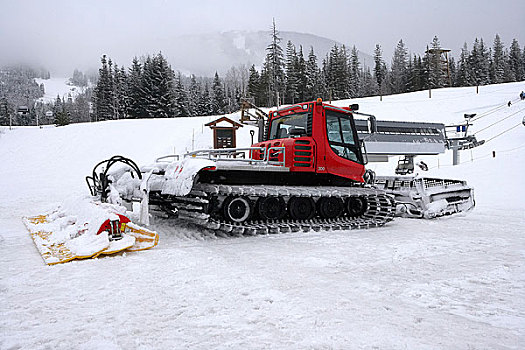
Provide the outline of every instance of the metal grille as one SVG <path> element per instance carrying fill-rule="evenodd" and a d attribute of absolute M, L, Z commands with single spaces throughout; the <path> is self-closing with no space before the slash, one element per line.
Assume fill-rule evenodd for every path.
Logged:
<path fill-rule="evenodd" d="M 295 140 L 293 148 L 293 161 L 295 162 L 292 164 L 296 167 L 309 168 L 313 167 L 314 160 L 313 151 L 313 147 L 309 140 Z"/>

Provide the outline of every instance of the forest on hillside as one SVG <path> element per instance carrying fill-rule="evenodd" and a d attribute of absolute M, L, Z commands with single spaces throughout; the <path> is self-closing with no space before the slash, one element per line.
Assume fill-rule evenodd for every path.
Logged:
<path fill-rule="evenodd" d="M 522 50 L 517 40 L 513 40 L 507 49 L 497 34 L 490 47 L 483 39 L 476 38 L 470 49 L 465 42 L 457 60 L 442 48 L 438 36 L 434 37 L 423 54 L 410 54 L 402 39 L 397 43 L 391 62 L 386 63 L 380 44 L 375 46 L 373 67 L 362 66 L 358 58 L 358 48 L 334 45 L 325 57 L 318 58 L 313 47 L 306 49 L 289 41 L 284 46 L 274 23 L 266 53 L 265 62 L 231 67 L 222 78 L 217 72 L 213 77 L 186 76 L 173 69 L 162 53 L 133 58 L 130 67 L 120 66 L 106 55 L 101 56 L 100 67 L 96 76 L 90 77 L 75 69 L 70 84 L 84 87 L 83 92 L 74 98 L 57 97 L 53 103 L 45 104 L 37 100 L 44 94 L 43 87 L 35 83 L 34 78 L 50 76 L 48 72 L 29 69 L 24 67 L 0 67 L 0 125 L 9 125 L 9 118 L 14 125 L 34 125 L 39 112 L 40 123 L 63 125 L 70 123 L 132 118 L 157 118 L 188 117 L 225 114 L 238 110 L 241 99 L 250 97 L 257 106 L 270 107 L 316 99 L 335 100 L 380 95 L 386 95 L 446 87 L 474 86 L 525 80 L 525 46 Z M 17 113 L 20 106 L 29 106 L 28 114 Z"/>

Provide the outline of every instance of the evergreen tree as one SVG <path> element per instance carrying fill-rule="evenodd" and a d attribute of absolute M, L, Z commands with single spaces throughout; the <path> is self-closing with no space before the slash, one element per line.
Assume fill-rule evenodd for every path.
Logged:
<path fill-rule="evenodd" d="M 306 78 L 305 80 L 306 84 L 305 89 L 305 100 L 312 100 L 316 99 L 322 95 L 321 80 L 321 73 L 317 63 L 317 58 L 314 52 L 313 46 L 311 47 L 306 64 L 306 69 L 305 74 Z"/>
<path fill-rule="evenodd" d="M 479 40 L 476 38 L 474 42 L 473 47 L 468 59 L 469 75 L 469 80 L 471 84 L 480 85 L 485 85 L 490 83 L 489 64 L 488 57 L 488 53 L 486 49 L 484 44 L 483 39 Z"/>
<path fill-rule="evenodd" d="M 55 124 L 57 126 L 64 126 L 70 124 L 70 116 L 69 112 L 63 111 L 59 112 L 55 115 L 54 125 Z"/>
<path fill-rule="evenodd" d="M 492 58 L 493 56 L 492 52 L 492 48 L 489 48 L 489 79 L 491 83 L 493 83 L 495 82 L 495 78 L 494 63 Z"/>
<path fill-rule="evenodd" d="M 87 78 L 82 72 L 77 69 L 75 69 L 73 73 L 73 76 L 74 77 L 70 78 L 70 83 L 73 85 L 81 87 L 86 87 L 87 85 Z"/>
<path fill-rule="evenodd" d="M 99 70 L 99 76 L 93 97 L 94 101 L 95 112 L 95 116 L 96 120 L 107 120 L 113 118 L 113 92 L 111 72 L 105 55 L 102 55 L 101 62 L 102 66 Z"/>
<path fill-rule="evenodd" d="M 493 83 L 500 83 L 504 82 L 505 78 L 505 66 L 504 47 L 498 34 L 496 34 L 494 41 L 493 50 L 493 54 L 492 58 L 493 62 L 493 74 L 494 78 Z"/>
<path fill-rule="evenodd" d="M 55 115 L 59 112 L 62 112 L 64 109 L 63 105 L 62 100 L 58 94 L 54 102 L 52 110 L 53 111 L 53 115 Z"/>
<path fill-rule="evenodd" d="M 420 55 L 414 55 L 412 59 L 411 68 L 411 73 L 409 79 L 409 91 L 418 91 L 422 90 L 426 88 L 426 80 L 427 82 L 426 70 L 424 66 L 424 62 Z"/>
<path fill-rule="evenodd" d="M 188 114 L 192 117 L 197 116 L 206 115 L 200 111 L 198 107 L 198 101 L 201 97 L 201 87 L 200 83 L 198 83 L 194 74 L 190 75 L 190 83 L 188 91 Z"/>
<path fill-rule="evenodd" d="M 449 66 L 451 82 L 452 85 L 450 86 L 455 86 L 456 77 L 457 73 L 456 70 L 456 66 L 454 57 L 450 56 L 452 57 L 449 57 Z"/>
<path fill-rule="evenodd" d="M 115 63 L 113 82 L 113 88 L 114 104 L 113 106 L 115 119 L 127 118 L 128 102 L 128 89 L 127 78 L 124 67 L 119 68 Z"/>
<path fill-rule="evenodd" d="M 142 66 L 138 61 L 137 57 L 133 57 L 132 65 L 129 70 L 128 79 L 128 113 L 131 118 L 144 118 L 146 115 L 143 104 L 142 103 L 144 99 L 143 95 L 142 82 Z"/>
<path fill-rule="evenodd" d="M 81 93 L 76 96 L 74 101 L 72 101 L 72 105 L 70 110 L 71 116 L 71 123 L 87 122 L 91 121 L 90 110 L 90 106 L 89 102 L 91 99 L 92 93 L 92 89 L 88 88 Z"/>
<path fill-rule="evenodd" d="M 466 41 L 460 53 L 460 59 L 458 63 L 458 67 L 456 81 L 456 86 L 469 86 L 471 81 L 470 75 L 471 69 L 469 63 L 469 53 Z"/>
<path fill-rule="evenodd" d="M 490 69 L 489 65 L 490 61 L 490 56 L 486 46 L 483 40 L 481 37 L 479 45 L 480 67 L 480 83 L 481 85 L 485 85 L 490 84 Z"/>
<path fill-rule="evenodd" d="M 154 118 L 166 118 L 175 116 L 174 103 L 175 96 L 174 95 L 173 80 L 174 74 L 171 68 L 161 53 L 150 59 L 149 55 L 144 63 L 142 79 L 142 103 L 147 117 Z"/>
<path fill-rule="evenodd" d="M 9 118 L 10 110 L 7 99 L 4 95 L 0 99 L 0 125 L 9 125 Z"/>
<path fill-rule="evenodd" d="M 270 77 L 270 73 L 266 68 L 265 70 L 264 66 L 260 74 L 259 94 L 261 101 L 263 101 L 260 106 L 267 106 L 267 107 L 272 105 L 272 101 L 276 99 L 271 97 L 274 96 L 274 92 L 271 90 Z"/>
<path fill-rule="evenodd" d="M 431 50 L 427 50 L 429 74 L 429 83 L 431 88 L 439 88 L 444 86 L 445 82 L 442 65 L 441 58 L 441 45 L 437 36 L 435 36 L 432 41 L 432 45 Z"/>
<path fill-rule="evenodd" d="M 349 63 L 349 54 L 347 50 L 345 45 L 342 46 L 340 53 L 339 62 L 338 66 L 340 66 L 340 71 L 342 76 L 341 79 L 341 94 L 343 99 L 347 99 L 350 98 L 350 79 L 349 72 L 350 74 Z"/>
<path fill-rule="evenodd" d="M 55 118 L 54 123 L 57 126 L 64 126 L 69 124 L 70 122 L 70 116 L 65 106 L 65 102 L 61 100 L 60 96 L 57 95 L 54 106 L 53 110 L 53 114 Z"/>
<path fill-rule="evenodd" d="M 406 73 L 406 91 L 409 92 L 415 91 L 414 88 L 414 75 L 415 69 L 413 60 L 409 57 L 407 58 Z"/>
<path fill-rule="evenodd" d="M 207 82 L 206 81 L 202 92 L 201 97 L 198 101 L 197 106 L 198 110 L 202 113 L 200 114 L 204 116 L 208 115 L 212 115 L 213 110 L 212 105 L 212 99 L 209 86 Z"/>
<path fill-rule="evenodd" d="M 109 119 L 117 119 L 116 109 L 115 102 L 116 99 L 115 94 L 115 85 L 114 78 L 113 63 L 111 59 L 112 58 L 108 58 L 108 69 L 109 79 L 108 86 L 110 98 L 110 102 L 111 116 Z"/>
<path fill-rule="evenodd" d="M 370 67 L 365 67 L 361 72 L 361 82 L 359 96 L 371 96 L 377 93 L 378 89 L 378 86 L 376 81 L 373 77 L 371 72 Z"/>
<path fill-rule="evenodd" d="M 408 78 L 407 75 L 407 50 L 402 40 L 400 40 L 396 48 L 392 59 L 391 74 L 391 89 L 393 93 L 402 93 L 406 91 Z"/>
<path fill-rule="evenodd" d="M 522 79 L 525 79 L 525 44 L 523 48 L 522 59 L 522 68 L 524 69 L 522 69 L 524 73 L 524 75 Z"/>
<path fill-rule="evenodd" d="M 261 98 L 260 83 L 260 76 L 258 71 L 256 70 L 255 65 L 252 65 L 249 71 L 249 75 L 247 91 L 247 96 L 253 98 L 254 100 L 256 105 L 262 105 L 266 102 Z"/>
<path fill-rule="evenodd" d="M 297 87 L 298 89 L 298 72 L 296 72 L 297 62 L 298 59 L 295 46 L 293 45 L 291 41 L 288 41 L 286 50 L 285 73 L 286 78 L 284 102 L 290 104 L 294 104 L 298 96 Z"/>
<path fill-rule="evenodd" d="M 385 62 L 383 61 L 382 54 L 382 50 L 379 44 L 376 44 L 375 50 L 374 53 L 374 59 L 375 65 L 374 70 L 375 78 L 377 82 L 379 93 L 381 95 L 383 95 L 383 84 L 385 80 L 387 71 Z"/>
<path fill-rule="evenodd" d="M 427 89 L 432 88 L 430 73 L 431 71 L 431 60 L 429 52 L 429 48 L 427 44 L 425 53 L 422 59 L 421 60 L 421 71 L 420 73 L 422 85 L 422 89 Z"/>
<path fill-rule="evenodd" d="M 226 106 L 225 95 L 223 85 L 221 79 L 216 71 L 212 86 L 212 109 L 211 111 L 213 115 L 217 115 L 226 113 Z"/>
<path fill-rule="evenodd" d="M 471 83 L 474 85 L 480 85 L 482 79 L 481 76 L 481 60 L 482 58 L 479 52 L 479 42 L 477 37 L 474 42 L 473 47 L 468 59 L 469 75 L 471 78 Z"/>
<path fill-rule="evenodd" d="M 324 62 L 324 69 L 327 87 L 329 91 L 330 99 L 344 99 L 349 98 L 349 80 L 348 75 L 349 71 L 348 66 L 348 58 L 345 46 L 340 49 L 337 45 L 334 45 L 331 50 L 327 58 Z"/>
<path fill-rule="evenodd" d="M 173 111 L 173 116 L 177 117 L 189 116 L 188 109 L 188 104 L 186 92 L 182 82 L 181 72 L 178 72 L 174 84 L 174 88 Z"/>
<path fill-rule="evenodd" d="M 525 75 L 524 64 L 523 59 L 518 41 L 514 38 L 510 46 L 509 59 L 509 66 L 512 73 L 512 81 L 521 81 L 525 79 Z"/>
<path fill-rule="evenodd" d="M 302 45 L 300 47 L 297 56 L 295 70 L 297 77 L 297 97 L 299 101 L 306 101 L 307 80 L 306 75 L 306 62 L 304 58 Z"/>
<path fill-rule="evenodd" d="M 504 82 L 510 82 L 514 81 L 515 77 L 513 70 L 511 69 L 510 62 L 510 58 L 508 49 L 504 49 Z"/>
<path fill-rule="evenodd" d="M 280 45 L 281 39 L 275 25 L 275 20 L 273 20 L 271 37 L 272 35 L 272 42 L 266 49 L 267 53 L 264 64 L 263 70 L 265 71 L 267 80 L 268 102 L 267 106 L 277 105 L 280 103 L 277 99 L 278 95 L 282 99 L 284 93 L 285 78 L 283 56 L 283 51 Z"/>
<path fill-rule="evenodd" d="M 156 88 L 154 78 L 154 72 L 155 68 L 151 57 L 148 55 L 145 59 L 143 63 L 143 68 L 141 78 L 141 86 L 142 92 L 140 96 L 140 104 L 144 110 L 144 118 L 152 118 L 156 117 L 155 112 L 150 106 L 156 94 Z"/>
<path fill-rule="evenodd" d="M 349 82 L 349 94 L 351 98 L 359 97 L 361 93 L 361 77 L 359 64 L 358 51 L 354 44 L 351 52 L 349 62 L 349 72 L 348 76 Z"/>

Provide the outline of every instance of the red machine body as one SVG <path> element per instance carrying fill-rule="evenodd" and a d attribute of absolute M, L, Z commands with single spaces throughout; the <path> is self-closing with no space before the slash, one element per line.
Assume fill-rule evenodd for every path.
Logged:
<path fill-rule="evenodd" d="M 256 143 L 252 147 L 285 147 L 285 152 L 274 151 L 270 153 L 269 161 L 284 162 L 285 166 L 293 173 L 310 173 L 330 175 L 360 183 L 364 182 L 363 176 L 365 172 L 364 162 L 351 108 L 347 107 L 340 108 L 323 103 L 319 100 L 299 104 L 270 113 L 265 137 L 265 141 Z M 258 151 L 253 151 L 252 159 L 262 159 L 265 153 Z"/>

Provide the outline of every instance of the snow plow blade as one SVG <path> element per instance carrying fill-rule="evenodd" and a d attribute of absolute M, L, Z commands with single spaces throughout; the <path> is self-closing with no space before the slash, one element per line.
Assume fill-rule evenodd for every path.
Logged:
<path fill-rule="evenodd" d="M 375 182 L 375 186 L 386 191 L 388 193 L 394 195 L 396 202 L 396 216 L 431 219 L 436 217 L 469 211 L 475 206 L 474 193 L 473 188 L 468 186 L 466 181 L 445 179 L 408 177 L 384 176 L 378 176 Z"/>
<path fill-rule="evenodd" d="M 76 259 L 96 258 L 102 255 L 109 255 L 125 251 L 138 251 L 148 249 L 158 245 L 158 234 L 143 227 L 133 224 L 125 215 L 121 214 L 125 209 L 121 207 L 107 204 L 99 204 L 90 202 L 80 206 L 78 215 L 71 215 L 66 206 L 62 206 L 48 214 L 24 218 L 23 220 L 40 254 L 47 265 L 51 265 L 63 263 Z"/>

